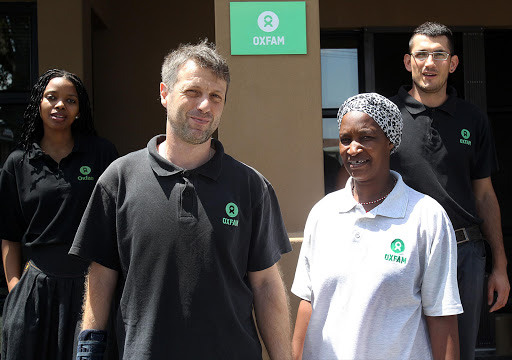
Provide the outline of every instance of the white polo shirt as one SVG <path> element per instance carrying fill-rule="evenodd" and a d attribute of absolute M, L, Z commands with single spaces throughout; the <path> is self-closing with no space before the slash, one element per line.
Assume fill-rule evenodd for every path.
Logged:
<path fill-rule="evenodd" d="M 351 193 L 351 177 L 343 189 L 328 195 L 315 205 L 309 214 L 292 290 L 299 297 L 311 302 L 313 310 L 307 331 L 304 348 L 303 359 L 372 359 L 432 359 L 430 342 L 424 314 L 430 316 L 444 316 L 462 313 L 458 290 L 456 272 L 457 260 L 454 230 L 445 211 L 435 200 L 408 187 L 397 172 L 390 171 L 398 180 L 393 190 L 381 204 L 368 212 L 356 202 Z"/>

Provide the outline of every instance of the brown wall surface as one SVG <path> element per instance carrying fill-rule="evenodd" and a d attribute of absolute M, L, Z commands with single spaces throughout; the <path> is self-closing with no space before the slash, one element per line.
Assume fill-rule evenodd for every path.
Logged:
<path fill-rule="evenodd" d="M 90 6 L 94 11 L 96 16 L 105 24 L 109 23 L 110 22 L 115 11 L 115 10 L 111 5 L 112 1 L 98 0 L 85 0 L 89 2 L 90 2 Z"/>
<path fill-rule="evenodd" d="M 91 25 L 91 0 L 38 0 L 37 4 L 38 50 L 39 75 L 52 68 L 61 68 L 76 74 L 81 78 L 88 90 L 89 96 L 93 97 Z"/>
<path fill-rule="evenodd" d="M 237 159 L 258 169 L 273 185 L 277 193 L 288 231 L 292 233 L 301 233 L 309 210 L 324 194 L 323 181 L 320 52 L 319 33 L 318 0 L 306 0 L 307 55 L 230 55 L 229 0 L 215 0 L 216 42 L 221 53 L 226 56 L 231 69 L 232 77 L 227 103 L 219 130 L 219 138 L 224 144 L 227 151 Z"/>
<path fill-rule="evenodd" d="M 49 69 L 56 68 L 61 68 L 77 74 L 79 77 L 83 78 L 85 73 L 84 52 L 84 44 L 83 13 L 82 0 L 38 0 L 37 5 L 38 39 L 39 65 L 39 70 L 40 74 Z"/>
<path fill-rule="evenodd" d="M 508 0 L 496 0 L 478 1 L 456 0 L 449 1 L 443 0 L 432 0 L 428 2 L 413 2 L 404 0 L 384 1 L 377 0 L 361 1 L 335 0 L 320 0 L 320 20 L 322 29 L 336 29 L 359 28 L 369 26 L 375 27 L 382 26 L 416 26 L 428 20 L 435 21 L 451 26 L 473 26 L 510 27 L 512 23 L 512 2 Z"/>
<path fill-rule="evenodd" d="M 104 28 L 93 29 L 92 44 L 93 51 L 95 124 L 100 134 L 114 142 L 122 154 L 145 147 L 150 138 L 157 134 L 165 133 L 165 112 L 159 100 L 160 69 L 164 56 L 180 43 L 195 42 L 201 38 L 207 37 L 214 42 L 214 32 L 213 1 L 196 0 L 182 1 L 155 1 L 150 3 L 137 0 L 111 0 L 108 9 L 103 7 L 98 15 L 104 23 Z"/>

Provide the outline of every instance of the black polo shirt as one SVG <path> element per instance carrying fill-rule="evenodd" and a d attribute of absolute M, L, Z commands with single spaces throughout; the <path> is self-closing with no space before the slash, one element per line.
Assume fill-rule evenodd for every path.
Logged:
<path fill-rule="evenodd" d="M 493 171 L 497 170 L 497 162 L 493 138 L 487 116 L 476 106 L 458 98 L 455 89 L 448 87 L 448 100 L 439 107 L 430 108 L 417 101 L 408 94 L 410 87 L 400 87 L 399 93 L 390 99 L 400 108 L 404 122 L 402 141 L 397 151 L 391 155 L 391 168 L 402 175 L 405 183 L 416 190 L 431 196 L 445 208 L 455 229 L 479 224 L 483 221 L 477 216 L 475 201 L 472 185 L 473 180 L 489 177 Z"/>
<path fill-rule="evenodd" d="M 118 319 L 118 344 L 124 344 L 124 359 L 261 359 L 261 349 L 252 316 L 253 295 L 246 272 L 263 270 L 275 264 L 282 254 L 291 250 L 275 193 L 269 182 L 258 172 L 226 155 L 220 142 L 213 139 L 216 152 L 210 161 L 195 170 L 185 170 L 174 165 L 158 154 L 156 145 L 166 138 L 158 135 L 149 142 L 147 148 L 120 158 L 109 167 L 100 179 L 94 191 L 70 252 L 119 271 L 122 286 Z"/>
<path fill-rule="evenodd" d="M 22 242 L 30 258 L 42 256 L 51 265 L 59 266 L 60 260 L 65 261 L 67 252 L 71 244 L 90 196 L 98 178 L 105 169 L 118 156 L 114 146 L 106 140 L 95 136 L 77 136 L 71 153 L 58 163 L 43 152 L 38 144 L 34 143 L 25 157 L 23 150 L 15 150 L 7 159 L 0 177 L 0 238 L 11 241 Z"/>

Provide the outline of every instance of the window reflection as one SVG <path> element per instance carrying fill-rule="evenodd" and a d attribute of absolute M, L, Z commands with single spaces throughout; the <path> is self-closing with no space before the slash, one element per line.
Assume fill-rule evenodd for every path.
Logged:
<path fill-rule="evenodd" d="M 338 139 L 337 110 L 346 99 L 359 93 L 358 48 L 330 48 L 321 50 L 322 97 L 323 118 L 322 119 L 323 132 L 324 164 L 324 184 L 326 194 L 343 187 L 348 177 L 348 174 L 341 163 L 338 151 Z"/>
<path fill-rule="evenodd" d="M 14 148 L 15 143 L 19 138 L 23 117 L 23 113 L 27 105 L 32 85 L 37 77 L 37 44 L 36 21 L 36 3 L 26 3 L 0 2 L 0 169 L 9 154 Z"/>
<path fill-rule="evenodd" d="M 31 18 L 29 15 L 5 13 L 0 14 L 0 92 L 17 92 L 30 91 L 31 84 L 30 79 L 31 73 L 30 69 L 31 49 Z"/>

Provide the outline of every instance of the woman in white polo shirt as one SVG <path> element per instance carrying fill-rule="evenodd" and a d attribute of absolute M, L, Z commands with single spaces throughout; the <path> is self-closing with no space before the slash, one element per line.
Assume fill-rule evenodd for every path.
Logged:
<path fill-rule="evenodd" d="M 308 217 L 292 292 L 301 298 L 293 339 L 294 359 L 417 359 L 458 358 L 458 335 L 456 315 L 462 312 L 456 278 L 456 248 L 453 228 L 444 210 L 435 200 L 408 187 L 398 173 L 389 170 L 389 155 L 401 144 L 402 119 L 399 109 L 390 101 L 375 92 L 352 97 L 343 104 L 338 113 L 341 157 L 350 176 L 344 188 L 328 195 L 314 206 Z"/>

